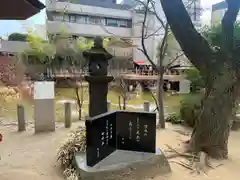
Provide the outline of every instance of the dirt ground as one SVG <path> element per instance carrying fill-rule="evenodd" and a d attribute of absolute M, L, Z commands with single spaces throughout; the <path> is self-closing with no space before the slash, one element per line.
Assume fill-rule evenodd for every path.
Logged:
<path fill-rule="evenodd" d="M 33 134 L 33 128 L 29 125 L 27 132 L 20 133 L 16 132 L 17 128 L 15 124 L 4 124 L 0 123 L 0 131 L 4 137 L 3 142 L 0 143 L 0 154 L 1 158 L 0 163 L 0 180 L 64 180 L 60 169 L 56 160 L 56 153 L 62 142 L 63 142 L 70 130 L 63 128 L 60 124 L 54 133 L 39 134 L 37 135 Z M 171 162 L 172 173 L 166 177 L 158 177 L 154 180 L 199 180 L 197 179 L 206 180 L 224 180 L 228 179 L 235 180 L 239 180 L 240 174 L 239 168 L 240 166 L 240 140 L 239 142 L 240 132 L 232 132 L 230 137 L 229 148 L 229 159 L 225 161 L 217 161 L 213 162 L 213 165 L 217 165 L 222 164 L 222 165 L 212 170 L 208 171 L 207 175 L 202 174 L 202 175 L 193 174 L 187 169 L 173 162 Z M 179 126 L 173 126 L 167 123 L 167 129 L 163 130 L 157 131 L 157 146 L 167 153 L 167 149 L 165 145 L 166 143 L 172 147 L 176 148 L 180 146 L 182 140 L 186 140 L 188 138 L 176 131 L 180 130 L 188 133 L 188 131 Z M 80 123 L 75 123 L 71 129 L 75 129 Z M 171 159 L 171 161 L 181 161 L 180 157 L 175 159 Z"/>

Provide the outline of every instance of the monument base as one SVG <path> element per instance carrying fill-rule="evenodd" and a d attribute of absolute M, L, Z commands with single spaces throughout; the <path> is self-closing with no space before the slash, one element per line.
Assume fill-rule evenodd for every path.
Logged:
<path fill-rule="evenodd" d="M 51 132 L 55 131 L 55 104 L 54 99 L 35 99 L 34 102 L 34 110 L 35 128 L 35 133 L 44 132 Z"/>
<path fill-rule="evenodd" d="M 97 180 L 101 179 L 108 180 L 144 180 L 148 178 L 151 178 L 171 172 L 170 166 L 167 160 L 162 151 L 158 148 L 158 153 L 154 154 L 155 153 L 147 153 L 131 151 L 117 150 L 104 159 L 93 167 L 86 166 L 86 153 L 77 153 L 75 156 L 75 161 L 77 169 L 78 174 L 81 178 L 78 179 L 87 180 Z"/>

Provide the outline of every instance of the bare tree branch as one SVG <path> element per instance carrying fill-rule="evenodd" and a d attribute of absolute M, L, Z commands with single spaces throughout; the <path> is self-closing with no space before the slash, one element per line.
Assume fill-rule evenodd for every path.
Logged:
<path fill-rule="evenodd" d="M 163 20 L 163 19 L 160 18 L 156 10 L 155 3 L 156 2 L 151 1 L 151 4 L 155 15 L 157 19 L 160 23 L 162 27 L 162 28 L 166 29 L 165 24 Z"/>
<path fill-rule="evenodd" d="M 165 0 L 161 0 L 162 7 L 165 13 L 165 15 L 168 21 L 171 28 L 171 29 L 185 54 L 188 58 L 198 69 L 205 70 L 208 63 L 209 57 L 213 56 L 213 52 L 208 43 L 206 39 L 205 39 L 199 34 L 195 28 L 183 3 L 182 0 L 171 0 L 173 1 Z M 180 21 L 175 17 L 184 17 Z"/>
<path fill-rule="evenodd" d="M 158 72 L 159 72 L 159 69 L 152 60 L 149 55 L 146 48 L 145 43 L 145 39 L 143 38 L 145 33 L 145 24 L 147 19 L 148 7 L 150 0 L 147 0 L 146 7 L 145 5 L 144 17 L 142 25 L 141 35 L 142 35 L 141 41 L 142 49 L 143 47 L 142 51 L 146 57 L 147 59 L 151 64 L 154 69 Z"/>
<path fill-rule="evenodd" d="M 151 92 L 151 96 L 153 99 L 156 105 L 156 108 L 153 112 L 157 110 L 158 112 L 159 110 L 159 104 L 157 99 L 152 91 Z"/>
<path fill-rule="evenodd" d="M 181 53 L 173 58 L 174 59 L 170 60 L 170 63 L 165 66 L 165 70 L 166 69 L 170 68 L 173 63 L 177 60 L 184 55 L 184 52 Z"/>
<path fill-rule="evenodd" d="M 159 55 L 159 62 L 160 60 L 159 65 L 160 66 L 162 66 L 162 64 L 164 57 L 165 56 L 168 45 L 167 46 L 167 41 L 169 29 L 169 26 L 167 22 L 165 26 L 164 25 L 165 29 L 164 28 L 165 32 L 165 33 L 161 43 Z"/>

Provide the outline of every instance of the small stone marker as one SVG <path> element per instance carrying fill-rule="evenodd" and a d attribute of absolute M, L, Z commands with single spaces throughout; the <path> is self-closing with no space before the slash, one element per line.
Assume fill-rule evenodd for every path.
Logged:
<path fill-rule="evenodd" d="M 44 132 L 55 131 L 55 108 L 54 95 L 55 97 L 54 90 L 54 82 L 52 81 L 38 81 L 34 83 L 34 110 L 35 128 L 35 132 Z"/>
<path fill-rule="evenodd" d="M 149 101 L 145 101 L 143 105 L 143 107 L 144 111 L 149 112 L 150 110 L 150 102 Z"/>
<path fill-rule="evenodd" d="M 27 130 L 26 129 L 25 125 L 25 121 L 24 106 L 23 105 L 17 105 L 17 110 L 18 124 L 18 130 L 19 132 Z"/>
<path fill-rule="evenodd" d="M 71 126 L 71 103 L 69 102 L 67 102 L 64 104 L 65 108 L 65 128 L 70 128 Z"/>
<path fill-rule="evenodd" d="M 109 112 L 111 108 L 111 102 L 109 101 L 107 101 L 107 108 Z"/>

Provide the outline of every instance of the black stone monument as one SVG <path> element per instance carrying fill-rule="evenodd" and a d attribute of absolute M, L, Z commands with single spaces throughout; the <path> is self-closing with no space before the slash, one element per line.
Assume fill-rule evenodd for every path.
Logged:
<path fill-rule="evenodd" d="M 86 120 L 87 149 L 87 166 L 94 166 L 99 162 L 118 149 L 123 150 L 143 152 L 155 153 L 156 145 L 156 114 L 154 113 L 141 112 L 121 111 L 115 111 L 102 114 Z"/>
<path fill-rule="evenodd" d="M 156 114 L 154 113 L 141 112 L 123 111 L 119 111 L 121 112 L 117 112 L 116 128 L 117 132 L 117 149 L 134 151 L 143 152 L 155 153 L 156 147 Z"/>
<path fill-rule="evenodd" d="M 90 50 L 83 53 L 84 57 L 88 59 L 89 63 L 89 75 L 85 77 L 86 81 L 90 82 L 89 83 L 89 116 L 92 117 L 99 115 L 108 111 L 107 104 L 108 83 L 113 80 L 113 76 L 108 76 L 107 68 L 108 70 L 108 60 L 113 57 L 103 48 L 103 41 L 101 37 L 96 37 L 94 40 L 94 45 Z"/>
<path fill-rule="evenodd" d="M 86 153 L 87 155 L 87 165 L 89 166 L 93 166 L 99 162 L 110 154 L 116 150 L 116 115 L 118 115 L 114 112 L 106 113 L 96 116 L 86 121 L 85 126 L 86 124 L 86 129 L 87 141 L 86 139 L 87 149 Z"/>

